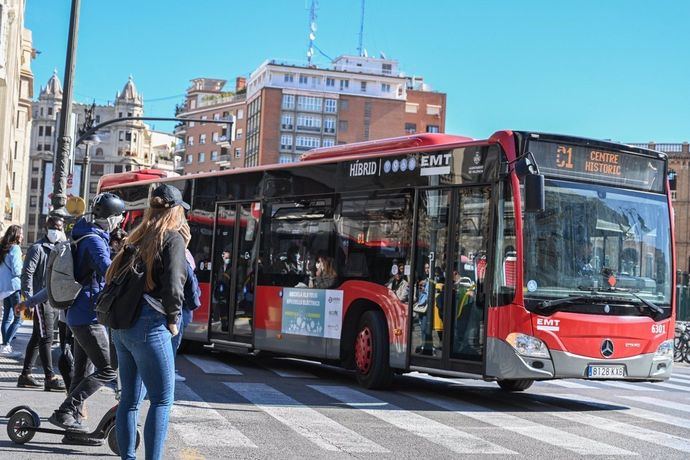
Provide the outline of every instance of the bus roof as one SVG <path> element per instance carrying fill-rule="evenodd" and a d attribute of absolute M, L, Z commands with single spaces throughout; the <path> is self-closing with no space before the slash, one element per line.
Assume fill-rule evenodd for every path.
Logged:
<path fill-rule="evenodd" d="M 151 180 L 157 180 L 168 177 L 179 177 L 179 174 L 174 172 L 156 169 L 142 169 L 142 170 L 119 173 L 108 174 L 101 177 L 98 184 L 98 189 L 108 188 L 123 184 L 126 184 Z"/>

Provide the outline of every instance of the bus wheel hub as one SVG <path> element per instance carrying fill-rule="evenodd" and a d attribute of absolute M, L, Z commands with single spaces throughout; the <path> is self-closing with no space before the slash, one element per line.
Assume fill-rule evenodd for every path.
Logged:
<path fill-rule="evenodd" d="M 365 375 L 370 370 L 372 359 L 372 336 L 370 327 L 366 326 L 360 330 L 357 336 L 355 346 L 355 360 L 358 370 Z"/>

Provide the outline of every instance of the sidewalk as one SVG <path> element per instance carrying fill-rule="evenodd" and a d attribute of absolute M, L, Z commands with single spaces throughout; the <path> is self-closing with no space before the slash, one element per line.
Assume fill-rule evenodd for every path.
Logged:
<path fill-rule="evenodd" d="M 100 447 L 71 446 L 60 443 L 62 436 L 38 433 L 31 442 L 24 445 L 16 445 L 7 437 L 5 415 L 16 405 L 29 405 L 41 416 L 42 425 L 53 427 L 46 421 L 52 412 L 64 399 L 66 393 L 56 392 L 44 392 L 43 388 L 35 389 L 17 388 L 17 379 L 22 369 L 24 354 L 32 329 L 32 321 L 24 321 L 12 345 L 15 351 L 21 352 L 21 356 L 16 358 L 0 357 L 0 458 L 25 459 L 54 458 L 55 454 L 64 455 L 68 458 L 84 457 L 110 459 L 114 458 L 107 444 Z M 90 429 L 95 427 L 103 414 L 116 403 L 113 389 L 103 388 L 89 399 L 87 403 L 89 417 L 86 421 Z M 33 376 L 43 385 L 44 377 L 39 358 L 33 372 Z M 56 375 L 59 375 L 56 364 L 60 352 L 59 347 L 53 347 L 53 359 Z"/>

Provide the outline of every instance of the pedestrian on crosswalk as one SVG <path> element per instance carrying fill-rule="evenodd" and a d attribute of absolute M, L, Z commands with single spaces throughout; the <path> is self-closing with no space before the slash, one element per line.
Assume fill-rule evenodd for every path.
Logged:
<path fill-rule="evenodd" d="M 18 378 L 17 386 L 24 388 L 36 388 L 41 386 L 32 376 L 32 372 L 37 356 L 40 356 L 45 378 L 44 387 L 45 391 L 64 391 L 65 387 L 53 371 L 51 348 L 53 341 L 53 334 L 58 314 L 56 310 L 47 302 L 47 290 L 42 297 L 37 294 L 44 289 L 46 282 L 46 270 L 48 257 L 53 248 L 54 244 L 66 239 L 64 231 L 64 219 L 51 215 L 46 221 L 45 226 L 46 234 L 32 245 L 28 250 L 23 266 L 21 278 L 21 287 L 25 300 L 17 306 L 15 314 L 19 315 L 24 308 L 32 308 L 33 314 L 33 327 L 31 336 L 25 350 L 23 369 Z M 37 295 L 37 299 L 31 302 L 26 301 Z"/>
<path fill-rule="evenodd" d="M 143 296 L 137 304 L 138 314 L 130 328 L 113 329 L 113 338 L 118 356 L 121 387 L 121 397 L 116 416 L 116 431 L 122 459 L 136 459 L 135 449 L 138 413 L 143 395 L 147 391 L 150 404 L 144 428 L 145 455 L 147 460 L 161 459 L 167 434 L 169 415 L 174 398 L 174 360 L 171 339 L 178 334 L 178 322 L 184 300 L 184 286 L 187 276 L 185 250 L 190 233 L 183 210 L 190 207 L 183 201 L 179 189 L 168 185 L 161 185 L 153 191 L 142 221 L 125 240 L 125 246 L 133 251 L 123 250 L 115 258 L 106 278 L 109 283 L 126 266 L 128 254 L 134 251 L 143 263 L 145 272 L 145 287 Z"/>
<path fill-rule="evenodd" d="M 23 239 L 22 227 L 18 225 L 10 225 L 0 241 L 0 296 L 3 300 L 3 316 L 1 325 L 2 339 L 2 345 L 0 349 L 0 354 L 7 355 L 13 354 L 11 343 L 21 323 L 21 315 L 15 315 L 14 309 L 20 300 L 20 278 L 23 264 L 21 246 Z"/>

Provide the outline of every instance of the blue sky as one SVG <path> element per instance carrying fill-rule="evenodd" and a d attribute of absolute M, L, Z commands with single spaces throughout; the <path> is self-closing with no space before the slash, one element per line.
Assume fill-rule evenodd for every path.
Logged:
<path fill-rule="evenodd" d="M 434 89 L 448 93 L 447 132 L 483 138 L 500 129 L 521 129 L 563 133 L 632 142 L 672 142 L 690 140 L 690 40 L 687 33 L 690 16 L 690 1 L 597 0 L 557 1 L 535 0 L 428 0 L 366 0 L 364 44 L 371 56 L 383 51 L 390 58 L 397 59 L 406 75 L 422 75 Z M 247 75 L 267 58 L 304 61 L 307 43 L 308 0 L 110 0 L 82 0 L 82 6 L 75 86 L 76 100 L 103 103 L 112 99 L 131 73 L 144 96 L 146 115 L 171 116 L 191 78 L 203 76 L 233 81 L 236 75 Z M 50 77 L 55 67 L 63 77 L 70 0 L 27 0 L 26 26 L 33 31 L 34 47 L 41 52 L 33 64 L 37 90 Z M 317 44 L 328 56 L 357 52 L 360 0 L 319 0 Z M 327 58 L 317 57 L 316 64 L 328 65 Z"/>

